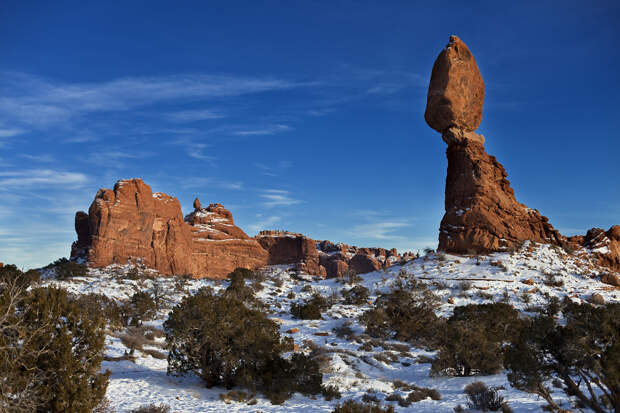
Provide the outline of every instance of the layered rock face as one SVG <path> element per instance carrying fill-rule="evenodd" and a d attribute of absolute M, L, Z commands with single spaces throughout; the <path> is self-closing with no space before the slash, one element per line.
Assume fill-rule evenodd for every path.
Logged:
<path fill-rule="evenodd" d="M 396 249 L 387 250 L 382 248 L 360 248 L 341 243 L 337 244 L 325 240 L 318 243 L 319 255 L 319 262 L 325 269 L 328 277 L 341 277 L 349 271 L 359 274 L 390 267 L 392 263 L 398 262 L 403 258 L 398 253 Z"/>
<path fill-rule="evenodd" d="M 445 194 L 445 214 L 441 222 L 438 249 L 455 253 L 484 253 L 512 249 L 527 240 L 568 247 L 594 258 L 598 263 L 620 271 L 620 226 L 614 226 L 608 231 L 596 228 L 592 229 L 584 236 L 566 238 L 553 228 L 548 219 L 537 211 L 518 202 L 508 180 L 506 171 L 496 158 L 487 154 L 484 148 L 484 138 L 474 132 L 481 123 L 484 97 L 484 84 L 473 55 L 465 44 L 456 36 L 451 36 L 448 44 L 440 54 L 434 64 L 428 91 L 425 119 L 429 126 L 442 134 L 442 138 L 448 145 L 447 151 L 448 165 Z"/>
<path fill-rule="evenodd" d="M 178 200 L 163 193 L 152 193 L 151 188 L 140 179 L 120 180 L 112 190 L 104 189 L 99 190 L 87 214 L 81 211 L 76 214 L 76 230 L 78 237 L 72 248 L 72 259 L 84 258 L 91 266 L 102 267 L 115 263 L 123 264 L 132 260 L 137 260 L 163 274 L 190 274 L 195 277 L 221 278 L 237 267 L 256 268 L 267 263 L 267 254 L 255 240 L 251 239 L 232 223 L 232 215 L 220 205 L 210 205 L 207 209 L 198 208 L 184 220 Z"/>
<path fill-rule="evenodd" d="M 325 277 L 327 274 L 325 268 L 319 264 L 319 256 L 315 241 L 301 234 L 284 231 L 280 231 L 267 230 L 261 232 L 255 237 L 262 247 L 269 252 L 268 264 L 294 264 L 298 270 L 314 275 Z"/>
<path fill-rule="evenodd" d="M 245 232 L 235 225 L 230 211 L 220 204 L 211 204 L 206 208 L 201 207 L 200 202 L 197 198 L 194 202 L 195 211 L 185 217 L 185 221 L 190 227 L 192 239 L 192 259 L 194 266 L 194 273 L 202 277 L 207 276 L 211 278 L 223 278 L 237 267 L 253 269 L 266 265 L 268 260 L 268 254 L 255 239 L 249 237 Z"/>
<path fill-rule="evenodd" d="M 165 274 L 193 274 L 191 260 L 191 233 L 188 226 L 184 223 L 178 199 L 159 193 L 153 194 L 150 187 L 139 179 L 118 181 L 113 190 L 107 189 L 99 190 L 87 214 L 83 212 L 76 213 L 76 231 L 79 236 L 72 249 L 72 259 L 86 252 L 88 262 L 95 267 L 100 267 L 115 263 L 125 263 L 131 258 L 140 258 L 144 264 Z"/>

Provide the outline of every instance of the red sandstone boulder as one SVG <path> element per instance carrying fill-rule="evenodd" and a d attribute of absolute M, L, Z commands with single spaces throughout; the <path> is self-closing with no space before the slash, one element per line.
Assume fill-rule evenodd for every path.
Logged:
<path fill-rule="evenodd" d="M 349 262 L 349 268 L 358 274 L 366 273 L 378 270 L 382 267 L 380 263 L 375 259 L 372 256 L 360 253 L 357 253 Z"/>
<path fill-rule="evenodd" d="M 452 127 L 456 127 L 465 131 L 475 131 L 481 123 L 484 97 L 484 83 L 474 58 L 466 45 L 456 36 L 451 36 L 448 44 L 437 57 L 433 67 L 427 97 L 427 104 L 425 114 L 425 119 L 429 126 L 441 133 Z"/>

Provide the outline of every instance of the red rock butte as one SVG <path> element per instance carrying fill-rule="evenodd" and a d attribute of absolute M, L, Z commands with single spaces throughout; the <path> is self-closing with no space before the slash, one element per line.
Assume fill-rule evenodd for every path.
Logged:
<path fill-rule="evenodd" d="M 440 53 L 433 66 L 428 92 L 425 119 L 429 126 L 441 133 L 443 139 L 448 145 L 447 150 L 448 166 L 445 193 L 445 213 L 440 225 L 438 250 L 463 254 L 511 250 L 527 240 L 587 251 L 597 257 L 600 263 L 616 270 L 620 269 L 620 227 L 615 226 L 606 232 L 600 229 L 591 229 L 585 237 L 563 237 L 539 211 L 518 202 L 507 178 L 507 172 L 494 156 L 488 155 L 484 148 L 484 137 L 474 132 L 481 123 L 484 94 L 484 83 L 473 55 L 465 44 L 457 36 L 451 36 L 448 44 Z"/>
<path fill-rule="evenodd" d="M 204 208 L 198 199 L 193 200 L 194 211 L 184 217 L 178 200 L 164 193 L 154 192 L 139 178 L 117 181 L 113 189 L 99 189 L 87 213 L 82 211 L 77 212 L 75 218 L 75 228 L 78 238 L 72 245 L 71 258 L 75 260 L 84 259 L 91 267 L 103 267 L 113 264 L 140 263 L 165 275 L 187 274 L 197 278 L 224 278 L 230 272 L 239 267 L 254 269 L 270 264 L 293 264 L 295 269 L 316 276 L 342 276 L 348 271 L 359 273 L 373 271 L 388 266 L 393 262 L 401 259 L 396 250 L 387 250 L 379 248 L 359 248 L 341 244 L 336 246 L 328 241 L 317 242 L 303 235 L 282 231 L 263 231 L 253 239 L 234 223 L 232 213 L 222 205 L 216 203 Z"/>

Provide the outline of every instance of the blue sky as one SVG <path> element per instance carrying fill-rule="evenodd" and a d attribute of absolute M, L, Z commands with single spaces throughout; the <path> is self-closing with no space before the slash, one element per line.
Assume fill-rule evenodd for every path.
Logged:
<path fill-rule="evenodd" d="M 620 10 L 617 2 L 447 2 L 384 1 L 68 2 L 2 1 L 0 13 L 0 261 L 36 268 L 70 252 L 75 210 L 87 210 L 99 187 L 112 187 L 119 178 L 141 177 L 155 190 L 177 196 L 187 214 L 196 195 L 204 203 L 221 202 L 233 212 L 236 222 L 252 236 L 260 229 L 284 229 L 304 233 L 314 238 L 411 250 L 435 245 L 443 209 L 446 166 L 444 142 L 423 120 L 426 92 L 433 62 L 451 34 L 459 35 L 474 53 L 487 87 L 484 114 L 479 132 L 486 136 L 486 148 L 505 166 L 518 199 L 548 216 L 555 227 L 567 234 L 582 233 L 594 226 L 607 228 L 620 222 L 619 49 Z"/>

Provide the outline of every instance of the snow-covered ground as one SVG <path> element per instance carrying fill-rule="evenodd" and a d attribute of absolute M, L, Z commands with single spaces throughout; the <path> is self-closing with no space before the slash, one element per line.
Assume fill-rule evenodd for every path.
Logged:
<path fill-rule="evenodd" d="M 332 329 L 349 322 L 354 334 L 363 334 L 363 327 L 358 324 L 357 317 L 371 307 L 371 303 L 358 306 L 343 304 L 341 300 L 325 313 L 322 320 L 299 320 L 292 318 L 289 311 L 291 303 L 308 298 L 315 292 L 327 295 L 352 287 L 334 279 L 320 280 L 307 275 L 295 276 L 284 266 L 270 266 L 265 269 L 267 279 L 256 296 L 270 306 L 271 317 L 280 324 L 282 336 L 291 336 L 302 351 L 321 346 L 329 361 L 324 369 L 324 383 L 336 386 L 343 393 L 340 401 L 352 398 L 358 400 L 365 394 L 372 394 L 381 400 L 393 393 L 407 395 L 393 386 L 396 379 L 422 387 L 434 388 L 441 393 L 441 400 L 426 399 L 403 408 L 392 402 L 397 412 L 452 412 L 454 406 L 468 402 L 462 388 L 469 383 L 480 380 L 491 386 L 504 386 L 500 392 L 515 412 L 539 412 L 546 403 L 535 396 L 511 388 L 504 373 L 466 378 L 430 377 L 429 358 L 436 354 L 401 342 L 387 341 L 375 347 L 360 349 L 364 341 L 351 342 L 337 336 Z M 544 245 L 526 245 L 518 252 L 472 257 L 431 254 L 387 270 L 364 274 L 360 283 L 370 289 L 370 303 L 383 291 L 387 291 L 398 276 L 416 278 L 426 283 L 443 300 L 437 315 L 449 316 L 454 306 L 474 303 L 507 301 L 522 311 L 547 302 L 546 296 L 569 297 L 576 301 L 586 301 L 597 292 L 608 302 L 620 302 L 620 290 L 597 281 L 600 269 L 583 259 L 568 255 L 560 249 Z M 166 375 L 167 361 L 136 350 L 134 360 L 104 361 L 102 367 L 112 372 L 107 394 L 112 407 L 121 413 L 151 403 L 170 405 L 171 412 L 301 412 L 331 412 L 339 400 L 326 401 L 321 395 L 313 398 L 296 395 L 281 405 L 273 405 L 261 395 L 256 395 L 256 404 L 233 402 L 227 404 L 219 399 L 220 394 L 228 392 L 221 388 L 207 389 L 196 376 L 176 377 Z M 147 324 L 159 329 L 167 316 L 167 311 L 183 297 L 204 286 L 211 286 L 217 291 L 227 287 L 227 281 L 199 280 L 179 280 L 171 277 L 131 280 L 118 276 L 130 267 L 116 267 L 89 270 L 89 276 L 65 281 L 47 279 L 44 283 L 58 285 L 76 294 L 99 293 L 115 299 L 126 300 L 138 290 L 152 288 L 155 282 L 166 291 L 167 310 L 160 312 L 157 319 Z M 109 332 L 106 341 L 106 355 L 109 360 L 123 356 L 127 350 L 118 337 L 120 332 Z M 164 353 L 163 338 L 156 338 L 156 346 L 147 347 Z M 566 399 L 561 391 L 553 394 L 556 401 L 565 403 Z M 287 298 L 291 291 L 296 295 L 293 299 Z M 555 288 L 548 280 L 555 279 Z"/>

